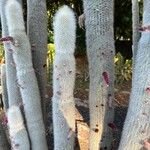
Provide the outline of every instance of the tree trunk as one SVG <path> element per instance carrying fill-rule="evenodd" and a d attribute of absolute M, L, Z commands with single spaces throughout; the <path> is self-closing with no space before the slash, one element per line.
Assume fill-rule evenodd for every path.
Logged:
<path fill-rule="evenodd" d="M 112 142 L 112 131 L 117 130 L 113 122 L 114 114 L 113 101 L 114 93 L 113 89 L 114 85 L 114 61 L 113 63 L 114 54 L 113 19 L 114 19 L 113 14 L 113 10 L 114 4 L 113 0 L 101 0 L 97 1 L 93 0 L 84 0 L 85 26 L 86 24 L 86 37 L 87 51 L 89 63 L 90 83 L 89 103 L 90 109 L 90 150 L 94 150 L 105 149 L 110 150 Z"/>
<path fill-rule="evenodd" d="M 149 31 L 144 31 L 141 36 L 135 62 L 135 68 L 133 76 L 132 89 L 131 93 L 129 106 L 128 111 L 124 125 L 124 127 L 120 144 L 119 149 L 120 150 L 141 150 L 143 146 L 143 141 L 149 141 L 150 137 L 150 116 L 149 118 L 150 110 L 150 66 L 150 36 Z M 143 24 L 143 26 L 147 26 L 150 25 L 150 14 L 149 16 L 150 10 L 150 2 L 149 0 L 145 0 L 144 3 Z"/>

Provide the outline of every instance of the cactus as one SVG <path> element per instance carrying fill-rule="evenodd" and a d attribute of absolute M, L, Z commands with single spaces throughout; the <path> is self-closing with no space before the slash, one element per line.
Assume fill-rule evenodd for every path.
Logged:
<path fill-rule="evenodd" d="M 28 131 L 31 142 L 31 149 L 34 150 L 47 150 L 47 146 L 44 127 L 40 100 L 40 96 L 37 81 L 33 67 L 32 63 L 31 50 L 29 40 L 25 32 L 25 28 L 23 18 L 23 14 L 21 6 L 16 0 L 8 0 L 7 4 L 6 5 L 6 15 L 9 34 L 12 38 L 11 48 L 13 49 L 13 58 L 16 65 L 17 75 L 17 79 L 21 94 L 24 106 L 24 109 L 27 126 Z"/>
<path fill-rule="evenodd" d="M 54 40 L 56 48 L 54 61 L 53 68 L 54 69 L 53 76 L 53 100 L 52 98 L 53 106 L 53 116 L 54 138 L 54 149 L 57 150 L 65 149 L 68 150 L 72 150 L 74 149 L 75 127 L 75 106 L 73 94 L 75 78 L 75 60 L 74 56 L 75 42 L 75 36 L 76 30 L 75 17 L 73 12 L 68 6 L 64 6 L 59 9 L 54 18 Z"/>
<path fill-rule="evenodd" d="M 133 60 L 133 67 L 134 69 L 136 55 L 137 53 L 138 48 L 138 44 L 140 36 L 139 29 L 139 4 L 138 0 L 132 0 L 132 27 L 133 31 L 131 32 L 133 32 L 132 41 L 132 46 Z"/>
<path fill-rule="evenodd" d="M 9 106 L 16 105 L 17 105 L 21 102 L 21 98 L 19 89 L 17 85 L 16 78 L 17 80 L 16 75 L 16 70 L 14 62 L 12 55 L 12 51 L 9 43 L 8 42 L 4 42 L 5 58 L 6 67 L 7 85 L 8 102 Z M 2 37 L 7 37 L 9 33 L 8 32 L 8 27 L 6 23 L 6 17 L 5 10 L 5 6 L 8 0 L 1 0 L 0 3 L 0 12 L 1 16 L 2 32 Z M 2 38 L 1 41 L 6 40 Z"/>
<path fill-rule="evenodd" d="M 2 66 L 1 64 L 1 79 L 2 93 L 2 99 L 4 107 L 4 111 L 6 112 L 9 106 L 8 103 L 7 87 L 6 82 L 6 67 L 4 63 Z"/>
<path fill-rule="evenodd" d="M 46 4 L 46 0 L 27 0 L 27 8 L 28 12 L 27 21 L 27 31 L 30 42 L 31 43 L 32 53 L 33 66 L 36 71 L 36 75 L 38 82 L 40 92 L 42 108 L 44 120 L 46 120 L 46 97 L 47 93 L 46 95 L 47 90 L 46 89 L 47 85 L 46 68 L 47 49 L 47 15 Z"/>
<path fill-rule="evenodd" d="M 11 106 L 8 110 L 7 114 L 8 120 L 9 133 L 10 135 L 11 145 L 12 149 L 25 150 L 30 150 L 30 145 L 28 135 L 25 127 L 24 124 L 23 118 L 19 107 L 17 106 Z"/>
<path fill-rule="evenodd" d="M 132 87 L 129 106 L 126 118 L 124 125 L 122 136 L 119 148 L 119 150 L 138 150 L 143 149 L 144 140 L 149 142 L 150 134 L 150 128 L 149 117 L 150 111 L 149 107 L 150 101 L 150 75 L 149 77 L 150 71 L 150 45 L 149 47 L 150 42 L 150 40 L 149 42 L 150 36 L 149 31 L 143 31 L 141 35 L 141 37 L 139 41 L 139 45 L 136 57 L 135 63 L 135 67 L 133 75 Z M 150 2 L 149 0 L 145 0 L 144 2 L 143 21 L 143 26 L 147 28 L 147 30 L 150 23 L 150 14 L 149 16 L 150 11 L 149 6 L 150 8 Z"/>
<path fill-rule="evenodd" d="M 6 136 L 4 127 L 2 126 L 3 122 L 2 116 L 0 113 L 0 150 L 9 150 L 10 148 L 9 149 L 9 144 Z"/>
<path fill-rule="evenodd" d="M 86 27 L 86 37 L 87 51 L 89 63 L 90 85 L 89 97 L 90 117 L 90 142 L 89 149 L 92 150 L 106 149 L 109 150 L 111 149 L 112 139 L 112 133 L 116 128 L 113 122 L 114 113 L 113 104 L 113 100 L 114 94 L 113 90 L 114 84 L 114 64 L 113 60 L 114 56 L 114 49 L 113 26 L 113 0 L 101 0 L 97 1 L 93 0 L 85 0 L 84 3 L 85 25 Z"/>

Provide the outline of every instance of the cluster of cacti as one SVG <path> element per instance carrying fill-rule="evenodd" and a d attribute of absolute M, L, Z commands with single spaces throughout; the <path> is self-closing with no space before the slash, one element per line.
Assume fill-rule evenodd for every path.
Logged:
<path fill-rule="evenodd" d="M 15 145 L 20 146 L 20 149 L 41 149 L 46 150 L 47 148 L 41 109 L 40 99 L 40 95 L 43 101 L 45 98 L 45 66 L 44 61 L 46 57 L 45 54 L 45 50 L 41 51 L 46 44 L 46 38 L 39 34 L 46 34 L 46 27 L 42 23 L 46 23 L 46 17 L 44 13 L 46 7 L 45 5 L 45 1 L 32 2 L 28 0 L 28 27 L 27 29 L 31 44 L 30 46 L 29 40 L 25 32 L 25 28 L 23 18 L 21 4 L 14 0 L 8 0 L 2 14 L 1 13 L 3 28 L 7 31 L 2 39 L 8 47 L 5 46 L 5 51 L 10 54 L 15 74 L 12 75 L 16 79 L 14 83 L 18 85 L 17 92 L 18 93 L 17 98 L 21 101 L 24 108 L 26 127 L 24 125 L 21 113 L 18 107 L 12 105 L 19 105 L 16 103 L 9 103 L 8 116 L 9 135 L 13 137 L 11 141 L 12 147 L 14 146 L 13 142 L 15 141 Z M 113 106 L 112 102 L 113 96 L 113 74 L 114 70 L 113 65 L 114 48 L 113 33 L 113 1 L 105 2 L 92 2 L 88 1 L 84 3 L 85 11 L 87 34 L 87 45 L 90 69 L 90 115 L 91 119 L 90 124 L 90 149 L 98 149 L 101 147 L 110 149 L 111 145 L 113 118 Z M 54 138 L 54 149 L 58 150 L 61 149 L 74 149 L 75 137 L 75 104 L 73 95 L 75 78 L 75 60 L 74 55 L 75 43 L 76 25 L 75 16 L 72 10 L 68 7 L 64 5 L 56 14 L 54 18 L 54 31 L 56 51 L 53 67 L 54 71 L 53 76 L 53 116 Z M 40 8 L 43 9 L 38 17 L 42 19 L 41 25 L 37 25 L 39 20 L 36 17 Z M 93 18 L 99 16 L 101 18 L 106 19 L 99 22 L 96 21 L 91 24 Z M 34 69 L 37 73 L 37 76 L 39 80 L 39 85 L 41 92 L 39 95 L 38 85 L 36 79 Z M 23 147 L 22 141 L 20 141 L 20 136 L 24 135 L 24 141 L 26 141 L 26 147 Z M 110 10 L 108 14 L 104 14 L 103 6 L 105 5 Z M 20 122 L 19 126 L 20 130 L 14 130 L 16 123 L 15 121 Z M 33 55 L 34 70 L 32 63 L 32 53 Z M 101 6 L 102 10 L 98 10 L 97 6 Z M 39 3 L 39 8 L 34 7 Z M 91 9 L 86 11 L 91 4 Z M 10 73 L 6 71 L 6 77 Z M 11 116 L 15 115 L 16 120 Z M 106 20 L 108 16 L 111 20 Z M 21 96 L 18 95 L 20 90 Z M 8 102 L 10 98 L 8 94 Z M 8 63 L 6 57 L 6 64 Z M 101 138 L 102 138 L 102 142 L 100 143 Z M 92 17 L 88 17 L 89 14 Z M 39 33 L 39 28 L 41 28 Z"/>
<path fill-rule="evenodd" d="M 25 27 L 23 17 L 22 3 L 15 0 L 1 1 L 1 17 L 3 37 L 1 39 L 4 43 L 5 54 L 6 64 L 6 76 L 7 84 L 8 102 L 9 102 L 7 115 L 8 119 L 8 126 L 10 139 L 12 148 L 16 147 L 21 150 L 22 149 L 27 150 L 31 148 L 33 150 L 38 150 L 44 149 L 42 150 L 47 150 L 47 144 L 45 130 L 42 113 L 41 106 L 41 100 L 37 80 L 35 75 L 35 71 L 33 67 L 32 60 L 31 47 L 27 36 L 25 31 Z M 24 109 L 23 110 L 26 124 L 26 128 L 24 125 L 24 121 L 18 106 L 22 105 Z"/>
<path fill-rule="evenodd" d="M 48 150 L 46 138 L 44 122 L 43 118 L 46 114 L 45 105 L 45 101 L 47 97 L 46 90 L 46 63 L 47 41 L 47 33 L 46 0 L 27 0 L 28 7 L 27 26 L 27 37 L 23 17 L 22 0 L 0 0 L 0 7 L 2 30 L 2 37 L 0 41 L 4 42 L 5 56 L 5 65 L 1 66 L 1 72 L 2 76 L 1 80 L 4 110 L 7 115 L 3 117 L 3 124 L 0 117 L 0 150 L 8 150 L 10 145 L 12 149 L 27 150 Z M 80 20 L 80 26 L 83 26 L 85 20 L 87 52 L 89 63 L 90 85 L 89 97 L 90 117 L 90 121 L 89 150 L 95 150 L 104 149 L 111 150 L 112 144 L 113 132 L 118 130 L 113 122 L 114 116 L 114 108 L 113 104 L 114 94 L 114 64 L 113 60 L 114 56 L 114 49 L 113 24 L 114 18 L 113 16 L 114 0 L 84 0 L 84 14 Z M 53 94 L 52 103 L 53 111 L 54 147 L 55 150 L 73 150 L 75 142 L 75 104 L 73 95 L 75 80 L 75 60 L 74 56 L 76 32 L 76 21 L 74 13 L 68 6 L 62 6 L 54 17 L 54 40 L 56 49 L 53 67 Z M 125 123 L 119 150 L 137 150 L 143 148 L 143 143 L 148 141 L 150 129 L 149 120 L 150 83 L 149 76 L 150 54 L 148 45 L 150 36 L 146 31 L 150 28 L 149 23 L 150 23 L 148 14 L 150 5 L 148 0 L 144 0 L 144 8 L 143 23 L 144 29 L 140 40 L 138 44 L 139 37 L 138 28 L 139 23 L 138 12 L 138 2 L 133 0 L 133 41 L 134 63 L 133 86 L 130 101 L 129 109 Z M 2 124 L 8 127 L 9 133 L 3 128 Z M 6 138 L 8 133 L 9 139 Z"/>

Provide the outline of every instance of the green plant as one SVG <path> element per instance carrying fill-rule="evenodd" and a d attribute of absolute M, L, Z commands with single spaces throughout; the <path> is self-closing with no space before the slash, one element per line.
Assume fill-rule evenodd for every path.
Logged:
<path fill-rule="evenodd" d="M 127 81 L 131 80 L 132 76 L 132 60 L 127 59 L 125 60 L 121 54 L 122 53 L 117 53 L 114 59 L 115 63 L 115 72 L 116 78 L 115 82 L 118 83 L 124 83 L 122 82 Z"/>

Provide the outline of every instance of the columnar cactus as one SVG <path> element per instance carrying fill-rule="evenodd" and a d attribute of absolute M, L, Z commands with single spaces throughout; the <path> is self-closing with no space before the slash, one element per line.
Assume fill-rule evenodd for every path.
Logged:
<path fill-rule="evenodd" d="M 65 149 L 68 150 L 72 150 L 74 149 L 75 127 L 75 104 L 73 94 L 75 78 L 75 60 L 74 56 L 76 27 L 75 18 L 73 11 L 67 6 L 64 6 L 59 9 L 54 18 L 54 40 L 56 48 L 54 61 L 53 68 L 54 69 L 53 76 L 53 100 L 52 98 L 53 104 L 53 116 L 54 138 L 54 149 L 57 150 Z"/>
<path fill-rule="evenodd" d="M 8 122 L 9 132 L 11 143 L 11 145 L 12 149 L 25 150 L 30 150 L 30 145 L 28 136 L 24 123 L 23 119 L 19 106 L 11 106 L 8 110 L 7 114 Z"/>
<path fill-rule="evenodd" d="M 6 67 L 7 85 L 8 101 L 9 106 L 16 105 L 17 105 L 21 102 L 21 98 L 18 86 L 16 80 L 17 79 L 16 76 L 16 70 L 14 61 L 12 56 L 12 52 L 9 42 L 4 42 L 5 58 Z M 1 16 L 2 32 L 2 37 L 6 37 L 9 35 L 8 31 L 8 27 L 6 21 L 5 6 L 8 0 L 1 0 L 0 3 L 0 12 Z M 3 38 L 5 39 L 2 38 L 1 41 L 4 41 L 8 39 Z"/>
<path fill-rule="evenodd" d="M 38 82 L 40 92 L 41 100 L 42 107 L 44 120 L 46 119 L 46 105 L 45 107 L 46 101 L 46 92 L 47 82 L 46 71 L 46 67 L 47 49 L 47 17 L 46 0 L 27 0 L 27 8 L 28 12 L 27 21 L 27 31 L 28 35 L 31 45 L 32 54 L 33 66 L 35 70 L 36 75 Z"/>
<path fill-rule="evenodd" d="M 4 125 L 2 117 L 0 114 L 0 150 L 9 150 L 10 148 L 9 149 L 9 145 L 5 132 L 5 130 L 2 125 L 3 123 Z"/>
<path fill-rule="evenodd" d="M 4 107 L 4 111 L 6 112 L 9 106 L 8 103 L 7 87 L 6 80 L 6 67 L 4 63 L 2 66 L 1 64 L 1 80 L 2 94 L 2 99 Z"/>
<path fill-rule="evenodd" d="M 15 0 L 8 0 L 7 4 L 6 5 L 6 15 L 9 34 L 11 38 L 11 48 L 13 51 L 13 58 L 16 65 L 17 75 L 17 81 L 20 89 L 23 102 L 26 121 L 29 134 L 31 142 L 31 149 L 34 150 L 47 150 L 47 146 L 45 134 L 44 126 L 41 108 L 41 104 L 39 91 L 37 81 L 33 67 L 32 63 L 31 50 L 30 44 L 26 34 L 25 32 L 25 28 L 23 18 L 23 14 L 21 5 Z"/>
<path fill-rule="evenodd" d="M 114 0 L 97 0 L 99 1 L 91 0 L 84 0 L 84 12 L 85 16 L 86 36 L 87 51 L 89 63 L 90 85 L 89 97 L 90 117 L 90 142 L 89 149 L 92 150 L 106 149 L 109 150 L 111 149 L 112 137 L 112 133 L 116 128 L 113 122 L 114 111 L 113 110 L 113 99 L 114 95 L 113 91 L 114 81 L 114 64 L 113 60 L 114 56 L 114 49 L 113 26 L 113 12 Z"/>
<path fill-rule="evenodd" d="M 132 31 L 133 29 L 132 33 L 133 31 L 132 40 L 132 44 L 133 42 L 132 46 L 133 60 L 133 67 L 134 69 L 134 65 L 137 52 L 138 48 L 138 44 L 140 36 L 139 29 L 139 4 L 138 0 L 132 0 Z"/>
<path fill-rule="evenodd" d="M 129 106 L 127 116 L 125 122 L 121 140 L 119 148 L 119 150 L 139 150 L 143 148 L 143 143 L 147 141 L 149 141 L 150 135 L 150 121 L 149 117 L 150 111 L 149 105 L 150 107 L 150 58 L 150 36 L 149 32 L 150 20 L 150 14 L 149 16 L 150 10 L 150 2 L 149 0 L 145 0 L 144 2 L 143 21 L 143 28 L 147 30 L 142 31 L 141 37 L 139 43 L 139 47 L 136 56 L 134 73 L 133 74 L 132 90 L 131 93 Z"/>

